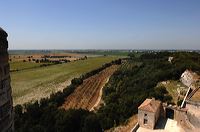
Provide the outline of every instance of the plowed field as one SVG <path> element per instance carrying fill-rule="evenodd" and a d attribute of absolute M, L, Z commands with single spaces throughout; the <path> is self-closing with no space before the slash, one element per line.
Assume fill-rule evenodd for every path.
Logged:
<path fill-rule="evenodd" d="M 102 88 L 105 84 L 111 75 L 116 71 L 118 67 L 117 65 L 112 65 L 114 66 L 109 67 L 102 71 L 100 73 L 88 78 L 89 79 L 85 79 L 81 85 L 77 87 L 75 91 L 69 96 L 64 100 L 66 100 L 64 104 L 63 103 L 62 108 L 66 109 L 66 110 L 71 108 L 76 109 L 83 108 L 81 109 L 91 110 L 98 100 L 101 92 Z"/>

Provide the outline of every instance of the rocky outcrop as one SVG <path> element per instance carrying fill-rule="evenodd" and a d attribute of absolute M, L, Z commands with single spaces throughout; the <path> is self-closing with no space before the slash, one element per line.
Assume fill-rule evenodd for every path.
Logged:
<path fill-rule="evenodd" d="M 11 94 L 10 77 L 9 71 L 8 54 L 7 50 L 8 48 L 7 34 L 1 27 L 0 29 L 0 132 L 11 132 L 14 130 L 13 119 L 13 103 Z"/>

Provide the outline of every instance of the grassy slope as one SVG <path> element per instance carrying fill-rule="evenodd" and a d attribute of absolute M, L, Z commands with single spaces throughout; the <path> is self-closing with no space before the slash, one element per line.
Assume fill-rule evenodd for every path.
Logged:
<path fill-rule="evenodd" d="M 86 60 L 79 61 L 63 64 L 56 65 L 47 67 L 43 67 L 34 69 L 30 69 L 11 73 L 12 85 L 13 92 L 14 104 L 21 104 L 29 101 L 38 99 L 42 97 L 47 96 L 53 92 L 63 89 L 67 83 L 69 83 L 72 78 L 79 76 L 84 73 L 88 72 L 99 67 L 103 64 L 109 62 L 114 59 L 116 59 L 116 57 L 97 57 L 95 58 L 89 58 Z"/>
<path fill-rule="evenodd" d="M 171 96 L 172 96 L 174 104 L 175 103 L 177 103 L 179 94 L 178 95 L 177 89 L 180 88 L 178 89 L 182 88 L 187 90 L 187 87 L 182 84 L 182 83 L 177 80 L 169 80 L 169 82 L 168 80 L 166 84 L 161 84 L 161 83 L 158 85 L 163 86 L 164 86 Z"/>

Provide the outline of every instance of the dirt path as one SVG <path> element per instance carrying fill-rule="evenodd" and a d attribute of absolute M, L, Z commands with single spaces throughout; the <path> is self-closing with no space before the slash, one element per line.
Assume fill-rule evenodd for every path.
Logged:
<path fill-rule="evenodd" d="M 76 89 L 72 94 L 65 99 L 66 100 L 62 106 L 62 108 L 66 109 L 66 110 L 71 108 L 76 109 L 83 108 L 81 109 L 91 110 L 96 106 L 98 105 L 101 99 L 102 93 L 102 89 L 104 85 L 105 85 L 112 74 L 116 71 L 118 67 L 117 65 L 112 65 L 114 66 L 109 67 L 102 71 L 100 73 L 88 78 L 83 81 L 83 84 L 82 84 L 78 87 Z"/>
<path fill-rule="evenodd" d="M 96 109 L 99 105 L 101 101 L 103 93 L 103 87 L 105 86 L 102 86 L 99 93 L 98 98 L 96 102 L 90 110 L 91 111 L 95 110 L 95 107 Z M 105 83 L 106 84 L 109 80 L 109 78 L 108 78 Z"/>

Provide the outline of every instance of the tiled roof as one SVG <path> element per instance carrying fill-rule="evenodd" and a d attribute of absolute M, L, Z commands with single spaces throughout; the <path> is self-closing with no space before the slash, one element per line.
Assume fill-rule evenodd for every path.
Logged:
<path fill-rule="evenodd" d="M 138 108 L 138 109 L 151 112 L 156 112 L 159 107 L 160 107 L 161 103 L 161 101 L 153 99 L 146 99 Z"/>

